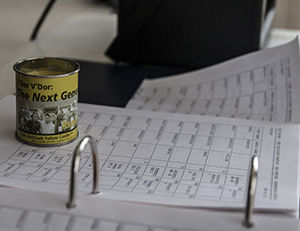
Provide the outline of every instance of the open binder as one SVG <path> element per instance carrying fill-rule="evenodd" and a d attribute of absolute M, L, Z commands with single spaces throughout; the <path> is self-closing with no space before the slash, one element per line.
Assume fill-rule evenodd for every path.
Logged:
<path fill-rule="evenodd" d="M 259 173 L 255 209 L 262 211 L 279 211 L 288 213 L 293 212 L 297 209 L 297 175 L 298 131 L 298 127 L 293 125 L 279 124 L 267 124 L 262 122 L 212 117 L 202 117 L 191 115 L 171 114 L 140 111 L 91 105 L 80 104 L 78 108 L 81 112 L 79 126 L 81 137 L 88 135 L 94 136 L 97 142 L 101 178 L 100 183 L 103 198 L 146 203 L 150 203 L 197 208 L 201 207 L 243 209 L 245 203 L 251 159 L 252 154 L 256 154 L 259 158 L 261 167 Z M 14 97 L 7 97 L 0 102 L 3 112 L 0 116 L 1 131 L 8 131 L 0 134 L 1 145 L 0 156 L 0 177 L 2 185 L 32 190 L 59 193 L 65 193 L 68 188 L 70 177 L 69 170 L 71 166 L 72 153 L 76 144 L 74 143 L 55 148 L 42 148 L 27 146 L 15 140 L 14 135 Z M 92 164 L 93 160 L 89 150 L 84 150 L 80 164 L 78 190 L 82 193 L 89 193 L 93 183 Z M 265 188 L 272 190 L 268 197 L 264 197 Z M 283 159 L 277 157 L 284 153 L 288 153 L 287 158 Z"/>
<path fill-rule="evenodd" d="M 73 154 L 71 170 L 70 179 L 69 202 L 65 205 L 70 209 L 76 207 L 76 182 L 77 176 L 79 169 L 80 156 L 83 151 L 88 144 L 90 144 L 92 152 L 93 160 L 93 187 L 92 194 L 99 194 L 99 175 L 98 158 L 97 147 L 93 137 L 89 135 L 83 137 L 76 147 Z M 255 191 L 258 172 L 258 157 L 254 155 L 251 160 L 251 166 L 248 183 L 247 200 L 245 212 L 245 217 L 243 223 L 245 227 L 249 228 L 253 226 L 252 217 L 254 202 Z"/>
<path fill-rule="evenodd" d="M 98 156 L 96 143 L 92 136 L 88 135 L 81 139 L 81 140 L 76 147 L 73 154 L 71 170 L 70 179 L 69 202 L 65 205 L 70 209 L 76 207 L 76 182 L 77 176 L 79 169 L 80 156 L 83 151 L 88 144 L 90 144 L 92 152 L 93 160 L 93 187 L 92 194 L 99 194 L 99 177 Z M 247 202 L 245 212 L 245 218 L 243 222 L 243 225 L 248 228 L 253 226 L 252 219 L 253 208 L 254 204 L 254 200 L 258 170 L 258 157 L 254 155 L 251 160 L 251 166 L 248 183 Z"/>
<path fill-rule="evenodd" d="M 232 119 L 220 117 L 202 117 L 195 115 L 164 113 L 115 108 L 84 104 L 79 104 L 80 118 L 79 128 L 82 139 L 75 149 L 75 143 L 55 148 L 40 148 L 23 145 L 14 139 L 14 96 L 9 96 L 0 101 L 0 145 L 0 181 L 2 185 L 21 189 L 17 190 L 0 188 L 0 229 L 45 230 L 58 230 L 63 226 L 67 230 L 208 230 L 246 230 L 243 220 L 251 227 L 251 211 L 254 189 L 251 182 L 257 174 L 255 158 L 251 161 L 252 155 L 258 155 L 260 167 L 256 193 L 255 208 L 261 212 L 255 214 L 251 230 L 299 230 L 299 221 L 288 218 L 289 213 L 297 210 L 298 188 L 299 125 L 290 124 L 268 123 L 259 121 Z M 89 192 L 92 185 L 94 194 L 100 190 L 103 195 L 81 195 L 80 203 L 76 203 L 76 191 Z M 156 88 L 169 86 L 169 81 L 162 79 L 148 84 L 155 86 L 155 92 L 160 93 Z M 245 207 L 244 200 L 248 191 L 247 214 L 235 211 Z M 293 55 L 298 57 L 292 64 L 297 67 L 299 56 L 294 50 L 295 42 L 286 51 L 293 50 Z M 286 73 L 297 79 L 297 72 L 288 72 L 290 62 L 286 62 Z M 65 195 L 48 193 L 66 193 L 70 182 L 70 194 L 68 203 Z M 212 208 L 217 211 L 197 209 L 200 207 Z M 141 202 L 144 204 L 117 202 L 122 201 Z M 84 148 L 89 144 L 93 155 Z M 156 206 L 144 205 L 154 203 L 167 206 Z M 293 111 L 293 117 L 299 118 L 297 111 Z M 283 60 L 294 60 L 294 57 L 288 56 Z M 266 72 L 272 77 L 274 72 Z M 287 88 L 287 93 L 295 88 Z M 25 190 L 33 190 L 41 192 L 29 192 Z M 293 87 L 298 84 L 286 84 Z M 294 109 L 299 109 L 295 103 Z M 99 153 L 97 161 L 97 148 Z M 70 166 L 72 170 L 70 179 Z"/>
<path fill-rule="evenodd" d="M 258 170 L 258 161 L 257 156 L 253 156 L 251 171 L 249 182 L 247 201 L 243 223 L 241 213 L 198 210 L 188 210 L 188 209 L 135 204 L 123 202 L 118 202 L 109 200 L 95 199 L 93 195 L 82 196 L 80 203 L 76 204 L 76 183 L 81 153 L 89 143 L 91 147 L 93 158 L 93 194 L 99 193 L 99 178 L 97 150 L 93 136 L 85 136 L 78 144 L 74 150 L 70 178 L 70 186 L 69 199 L 66 205 L 67 209 L 61 203 L 63 199 L 62 195 L 58 194 L 49 194 L 2 188 L 0 192 L 0 230 L 13 230 L 14 226 L 18 230 L 71 230 L 112 230 L 178 230 L 189 231 L 196 230 L 254 230 L 299 230 L 300 224 L 297 220 L 282 217 L 273 214 L 273 216 L 260 214 L 255 216 L 254 223 L 252 219 L 253 201 L 254 197 Z"/>

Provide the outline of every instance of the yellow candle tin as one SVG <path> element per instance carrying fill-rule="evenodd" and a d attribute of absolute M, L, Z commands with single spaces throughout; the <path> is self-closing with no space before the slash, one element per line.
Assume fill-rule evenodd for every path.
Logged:
<path fill-rule="evenodd" d="M 13 67 L 16 73 L 16 136 L 18 140 L 24 143 L 37 146 L 59 146 L 73 141 L 78 135 L 78 111 L 77 107 L 78 101 L 78 75 L 80 68 L 79 64 L 75 61 L 63 58 L 44 57 L 33 58 L 25 59 L 18 62 Z"/>

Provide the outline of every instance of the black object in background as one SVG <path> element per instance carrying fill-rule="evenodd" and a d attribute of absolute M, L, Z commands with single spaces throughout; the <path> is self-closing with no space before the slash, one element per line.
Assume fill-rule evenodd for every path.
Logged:
<path fill-rule="evenodd" d="M 42 26 L 45 20 L 45 19 L 48 15 L 56 1 L 57 0 L 50 0 L 47 4 L 41 15 L 36 24 L 30 37 L 30 41 L 34 41 L 36 39 L 40 29 Z"/>
<path fill-rule="evenodd" d="M 124 107 L 134 94 L 144 78 L 152 78 L 181 73 L 187 71 L 186 69 L 168 68 L 141 67 L 135 66 L 122 66 L 107 64 L 102 64 L 97 62 L 81 61 L 79 60 L 80 67 L 79 80 L 79 102 L 83 103 L 98 104 L 102 105 Z"/>
<path fill-rule="evenodd" d="M 266 38 L 274 14 L 275 4 L 275 0 L 190 0 L 186 1 L 182 0 L 119 0 L 118 19 L 118 34 L 108 50 L 107 54 L 116 61 L 123 61 L 131 63 L 170 66 L 190 67 L 197 68 L 210 65 L 253 51 L 258 50 Z"/>
<path fill-rule="evenodd" d="M 40 30 L 46 18 L 53 7 L 56 1 L 57 0 L 49 0 L 47 3 L 47 4 L 43 10 L 32 32 L 30 37 L 30 41 L 34 41 L 37 37 Z M 117 11 L 118 5 L 118 0 L 92 0 L 92 2 L 97 3 L 105 3 L 112 7 L 113 11 Z"/>

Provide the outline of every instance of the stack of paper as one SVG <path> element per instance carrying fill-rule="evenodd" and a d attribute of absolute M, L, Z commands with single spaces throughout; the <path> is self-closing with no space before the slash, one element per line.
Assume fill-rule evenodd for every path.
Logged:
<path fill-rule="evenodd" d="M 89 134 L 97 138 L 100 157 L 100 188 L 103 193 L 100 197 L 143 202 L 202 207 L 244 207 L 245 203 L 251 155 L 256 154 L 260 160 L 260 167 L 256 200 L 256 208 L 287 210 L 295 210 L 297 206 L 297 170 L 299 130 L 298 126 L 281 124 L 268 124 L 261 122 L 243 120 L 175 114 L 170 114 L 140 111 L 81 104 L 79 108 L 81 112 L 80 117 L 80 132 L 81 136 Z M 14 137 L 13 125 L 15 120 L 13 116 L 14 97 L 6 97 L 1 103 L 1 108 L 5 108 L 5 112 L 0 117 L 1 131 L 7 131 L 0 134 L 0 138 L 2 143 L 0 153 L 0 184 L 28 189 L 67 193 L 70 175 L 70 164 L 75 143 L 55 148 L 40 148 L 24 145 L 17 141 Z M 92 157 L 88 149 L 82 156 L 80 171 L 80 190 L 87 192 L 91 190 L 92 178 Z"/>
<path fill-rule="evenodd" d="M 134 96 L 129 102 L 127 106 L 129 108 L 157 111 L 176 112 L 192 114 L 244 118 L 273 122 L 287 122 L 300 123 L 300 90 L 300 65 L 299 56 L 298 39 L 295 40 L 285 45 L 257 52 L 211 67 L 201 70 L 166 78 L 162 78 L 155 80 L 145 80 Z"/>

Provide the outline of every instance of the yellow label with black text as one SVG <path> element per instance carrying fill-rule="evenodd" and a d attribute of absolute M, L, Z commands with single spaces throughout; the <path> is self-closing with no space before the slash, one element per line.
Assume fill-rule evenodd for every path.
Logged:
<path fill-rule="evenodd" d="M 78 135 L 78 130 L 76 129 L 73 130 L 65 133 L 60 134 L 48 135 L 39 135 L 31 134 L 26 132 L 20 131 L 22 130 L 17 130 L 17 137 L 24 141 L 25 141 L 32 144 L 41 145 L 56 145 L 64 143 L 68 143 L 70 141 L 75 139 Z"/>
<path fill-rule="evenodd" d="M 55 102 L 59 100 L 65 100 L 73 97 L 78 94 L 78 73 L 65 77 L 53 78 L 41 78 L 25 76 L 18 74 L 17 77 L 16 90 L 18 98 L 35 102 Z"/>

